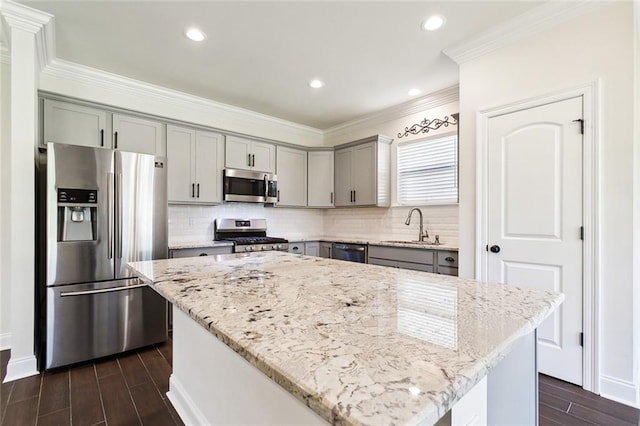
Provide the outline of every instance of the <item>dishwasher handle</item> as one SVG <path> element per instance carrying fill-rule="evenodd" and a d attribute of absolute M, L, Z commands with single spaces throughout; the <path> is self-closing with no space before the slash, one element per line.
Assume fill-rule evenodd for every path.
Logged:
<path fill-rule="evenodd" d="M 365 247 L 359 246 L 354 246 L 339 244 L 335 244 L 335 248 L 339 250 L 350 251 L 363 252 L 365 251 Z"/>

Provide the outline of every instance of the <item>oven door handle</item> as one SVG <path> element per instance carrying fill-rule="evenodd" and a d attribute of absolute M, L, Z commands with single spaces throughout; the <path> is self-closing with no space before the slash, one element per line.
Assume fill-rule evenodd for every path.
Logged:
<path fill-rule="evenodd" d="M 336 245 L 335 248 L 339 250 L 348 251 L 364 252 L 366 248 L 362 247 L 352 247 L 344 245 Z"/>
<path fill-rule="evenodd" d="M 264 177 L 265 191 L 264 198 L 265 196 L 265 201 L 267 200 L 269 193 L 269 187 L 267 175 L 265 173 Z"/>

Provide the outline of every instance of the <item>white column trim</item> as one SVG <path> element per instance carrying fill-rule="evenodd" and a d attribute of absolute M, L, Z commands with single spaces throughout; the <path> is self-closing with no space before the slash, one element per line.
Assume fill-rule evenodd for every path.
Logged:
<path fill-rule="evenodd" d="M 9 27 L 29 32 L 36 36 L 36 48 L 40 70 L 44 69 L 56 56 L 55 49 L 55 33 L 54 16 L 47 13 L 10 0 L 4 0 L 1 7 L 2 15 Z M 10 31 L 7 31 L 7 40 L 10 46 Z"/>
<path fill-rule="evenodd" d="M 11 334 L 9 331 L 8 333 L 4 333 L 0 334 L 0 351 L 2 351 L 7 350 L 11 348 Z"/>
<path fill-rule="evenodd" d="M 475 279 L 487 281 L 487 265 L 488 257 L 485 248 L 488 243 L 488 195 L 487 191 L 488 179 L 487 155 L 488 145 L 488 120 L 492 117 L 581 96 L 583 100 L 585 126 L 583 168 L 583 222 L 585 233 L 583 248 L 583 328 L 584 336 L 583 359 L 583 388 L 594 393 L 599 393 L 599 291 L 600 286 L 599 265 L 600 254 L 599 243 L 599 218 L 598 214 L 599 196 L 599 147 L 601 138 L 599 121 L 601 106 L 599 95 L 600 81 L 596 80 L 573 88 L 564 89 L 536 97 L 515 101 L 508 104 L 482 109 L 476 112 L 476 136 L 478 143 L 476 150 L 476 210 Z"/>

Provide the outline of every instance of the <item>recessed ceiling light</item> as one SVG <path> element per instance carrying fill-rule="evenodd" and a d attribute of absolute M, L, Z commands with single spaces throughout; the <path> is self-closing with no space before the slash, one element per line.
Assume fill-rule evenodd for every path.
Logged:
<path fill-rule="evenodd" d="M 409 96 L 415 96 L 420 94 L 421 92 L 422 91 L 416 88 L 413 88 L 409 90 L 408 93 Z"/>
<path fill-rule="evenodd" d="M 422 29 L 428 31 L 433 31 L 443 26 L 445 22 L 446 21 L 444 17 L 440 15 L 434 15 L 426 19 L 422 24 Z"/>
<path fill-rule="evenodd" d="M 206 35 L 200 30 L 196 28 L 189 28 L 185 33 L 186 37 L 194 41 L 198 42 L 203 41 L 206 37 Z"/>
<path fill-rule="evenodd" d="M 316 79 L 309 81 L 308 85 L 313 88 L 320 88 L 324 86 L 324 82 L 320 80 Z"/>

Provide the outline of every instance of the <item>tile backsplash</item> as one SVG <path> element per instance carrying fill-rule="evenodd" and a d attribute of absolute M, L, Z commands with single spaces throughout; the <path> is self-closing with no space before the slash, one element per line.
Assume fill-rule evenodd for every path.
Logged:
<path fill-rule="evenodd" d="M 410 207 L 372 208 L 302 209 L 265 207 L 259 204 L 230 203 L 216 206 L 186 206 L 175 205 L 169 206 L 169 244 L 185 242 L 209 241 L 213 239 L 214 227 L 214 218 L 267 218 L 268 235 L 287 238 L 291 241 L 319 236 L 365 238 L 380 240 L 398 239 L 403 240 L 418 239 L 419 215 L 414 212 L 410 226 L 404 225 Z M 458 246 L 458 205 L 438 206 L 421 207 L 424 217 L 424 224 L 431 240 L 438 233 L 443 244 Z"/>

